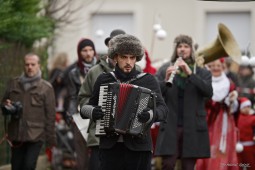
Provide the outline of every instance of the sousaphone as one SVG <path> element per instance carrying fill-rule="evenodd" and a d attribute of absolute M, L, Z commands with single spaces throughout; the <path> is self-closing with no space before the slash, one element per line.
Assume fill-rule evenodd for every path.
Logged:
<path fill-rule="evenodd" d="M 231 58 L 235 63 L 232 62 L 234 66 L 232 66 L 232 71 L 236 72 L 236 68 L 241 62 L 241 51 L 238 44 L 235 39 L 233 35 L 230 31 L 224 24 L 220 23 L 219 25 L 218 23 L 218 35 L 215 41 L 214 41 L 201 50 L 198 49 L 195 54 L 197 64 L 201 66 L 217 59 L 224 57 L 231 57 Z"/>

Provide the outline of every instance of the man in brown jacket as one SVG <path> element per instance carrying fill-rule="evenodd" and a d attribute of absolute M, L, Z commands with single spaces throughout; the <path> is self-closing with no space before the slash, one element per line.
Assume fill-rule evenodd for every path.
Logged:
<path fill-rule="evenodd" d="M 24 73 L 19 77 L 12 79 L 8 85 L 4 96 L 2 100 L 2 110 L 5 117 L 10 116 L 10 120 L 8 123 L 8 128 L 7 132 L 8 138 L 11 144 L 11 149 L 12 153 L 11 160 L 12 170 L 33 170 L 36 168 L 36 164 L 42 145 L 46 141 L 46 147 L 53 147 L 56 143 L 56 138 L 54 125 L 55 121 L 55 100 L 53 88 L 49 83 L 41 78 L 40 64 L 40 60 L 38 56 L 34 54 L 27 54 L 24 58 Z"/>

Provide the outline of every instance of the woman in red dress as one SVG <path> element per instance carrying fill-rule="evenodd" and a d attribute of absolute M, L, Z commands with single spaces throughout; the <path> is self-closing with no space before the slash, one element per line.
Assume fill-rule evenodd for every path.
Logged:
<path fill-rule="evenodd" d="M 208 68 L 209 68 L 212 74 L 213 97 L 208 101 L 206 105 L 207 113 L 207 120 L 209 133 L 211 157 L 207 159 L 198 159 L 196 166 L 196 170 L 238 170 L 239 167 L 236 150 L 235 149 L 237 138 L 236 128 L 233 113 L 237 111 L 238 108 L 237 93 L 234 89 L 235 89 L 235 85 L 228 79 L 224 72 L 224 67 L 223 62 L 225 61 L 221 59 L 212 62 L 208 64 Z"/>

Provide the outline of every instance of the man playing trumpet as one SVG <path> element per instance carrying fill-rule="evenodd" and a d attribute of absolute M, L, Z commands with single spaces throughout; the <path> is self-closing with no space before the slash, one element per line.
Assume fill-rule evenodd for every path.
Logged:
<path fill-rule="evenodd" d="M 196 66 L 195 62 L 195 58 L 192 38 L 186 35 L 180 35 L 175 38 L 174 43 L 175 46 L 171 61 L 163 65 L 158 71 L 156 75 L 159 81 L 163 97 L 169 109 L 169 113 L 166 122 L 161 122 L 156 147 L 156 155 L 162 156 L 162 170 L 173 170 L 177 159 L 181 159 L 182 165 L 182 169 L 189 170 L 194 170 L 194 166 L 197 158 L 206 158 L 210 157 L 210 152 L 208 132 L 206 121 L 205 100 L 212 97 L 213 92 L 211 82 L 211 73 L 206 69 Z"/>

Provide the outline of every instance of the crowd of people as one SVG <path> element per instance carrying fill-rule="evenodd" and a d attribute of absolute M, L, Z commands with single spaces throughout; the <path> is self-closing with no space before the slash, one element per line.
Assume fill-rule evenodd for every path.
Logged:
<path fill-rule="evenodd" d="M 228 61 L 225 56 L 220 56 L 202 67 L 196 63 L 196 48 L 192 37 L 188 35 L 179 35 L 173 40 L 174 48 L 170 59 L 158 69 L 152 66 L 149 53 L 142 43 L 136 36 L 128 34 L 123 30 L 115 28 L 105 40 L 108 52 L 105 56 L 97 56 L 96 45 L 90 38 L 82 38 L 77 44 L 77 61 L 69 66 L 67 53 L 61 53 L 56 56 L 47 81 L 41 78 L 40 57 L 32 52 L 24 56 L 24 73 L 10 81 L 2 101 L 2 112 L 8 122 L 6 135 L 11 148 L 11 164 L 13 170 L 35 169 L 37 160 L 44 143 L 48 152 L 60 146 L 62 138 L 58 139 L 56 124 L 59 120 L 59 114 L 70 131 L 66 133 L 71 141 L 71 145 L 75 162 L 69 165 L 69 169 L 86 170 L 151 170 L 172 170 L 176 169 L 191 170 L 234 170 L 255 169 L 255 139 L 254 90 L 255 84 L 253 68 L 249 65 L 240 65 L 238 72 L 229 74 Z M 107 108 L 100 103 L 105 86 L 108 91 L 104 97 L 108 103 Z M 98 133 L 99 124 L 103 120 L 106 127 Z M 138 132 L 137 127 L 143 127 Z"/>

